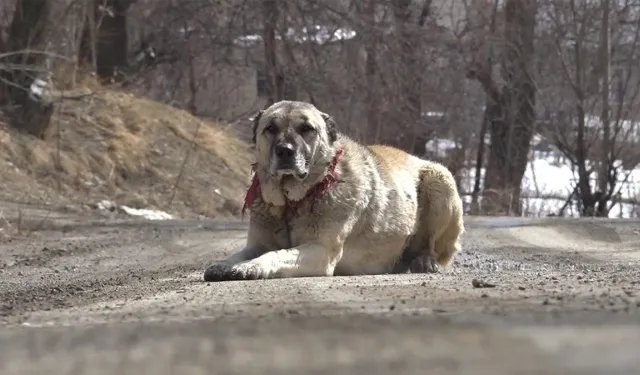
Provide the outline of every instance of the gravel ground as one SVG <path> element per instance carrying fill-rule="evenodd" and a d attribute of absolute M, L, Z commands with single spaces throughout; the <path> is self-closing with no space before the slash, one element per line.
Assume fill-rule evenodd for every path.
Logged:
<path fill-rule="evenodd" d="M 0 374 L 139 374 L 144 370 L 156 374 L 387 374 L 391 372 L 406 374 L 638 374 L 640 339 L 640 221 L 581 219 L 468 218 L 462 251 L 453 267 L 436 275 L 417 274 L 209 283 L 200 281 L 204 267 L 242 246 L 247 226 L 241 223 L 202 221 L 139 222 L 57 216 L 29 232 L 27 219 L 22 237 L 0 241 Z"/>

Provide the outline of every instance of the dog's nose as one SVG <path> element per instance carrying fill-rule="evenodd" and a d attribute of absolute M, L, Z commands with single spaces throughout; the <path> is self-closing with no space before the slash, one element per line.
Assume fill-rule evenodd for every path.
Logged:
<path fill-rule="evenodd" d="M 275 151 L 276 156 L 279 158 L 292 158 L 294 155 L 294 150 L 293 145 L 292 145 L 288 143 L 284 144 L 281 144 L 276 146 Z"/>

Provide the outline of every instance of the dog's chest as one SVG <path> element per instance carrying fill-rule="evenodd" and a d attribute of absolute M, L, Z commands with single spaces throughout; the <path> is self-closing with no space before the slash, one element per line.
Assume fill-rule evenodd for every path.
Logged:
<path fill-rule="evenodd" d="M 260 220 L 263 226 L 270 229 L 272 232 L 273 239 L 279 248 L 289 248 L 297 246 L 312 239 L 317 232 L 317 216 L 309 213 L 312 208 L 311 202 L 307 201 L 301 201 L 294 205 L 280 206 L 265 205 Z"/>
<path fill-rule="evenodd" d="M 310 200 L 306 200 L 300 202 L 295 205 L 289 206 L 284 209 L 282 218 L 288 233 L 288 237 L 291 247 L 298 246 L 316 237 L 318 228 L 318 216 L 313 213 L 312 209 L 313 205 Z"/>

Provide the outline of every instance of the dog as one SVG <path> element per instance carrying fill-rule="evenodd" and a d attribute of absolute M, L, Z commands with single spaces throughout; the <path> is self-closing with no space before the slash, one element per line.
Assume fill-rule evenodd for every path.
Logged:
<path fill-rule="evenodd" d="M 363 146 L 341 133 L 332 117 L 309 103 L 296 101 L 280 101 L 257 113 L 253 119 L 254 177 L 242 210 L 250 209 L 247 243 L 242 250 L 208 267 L 204 273 L 204 281 L 215 281 L 343 275 L 355 275 L 418 272 L 435 272 L 448 265 L 460 249 L 459 239 L 464 231 L 462 203 L 452 174 L 441 164 L 420 159 L 401 150 L 385 145 Z"/>

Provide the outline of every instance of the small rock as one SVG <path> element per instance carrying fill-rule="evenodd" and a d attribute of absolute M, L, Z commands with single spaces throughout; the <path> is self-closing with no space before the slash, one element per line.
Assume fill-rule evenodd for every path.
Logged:
<path fill-rule="evenodd" d="M 390 312 L 391 311 L 395 310 L 396 306 L 394 305 L 390 305 L 389 308 Z"/>
<path fill-rule="evenodd" d="M 481 298 L 487 298 L 490 296 L 486 293 L 482 293 Z"/>
<path fill-rule="evenodd" d="M 542 303 L 544 305 L 550 305 L 550 303 L 549 299 L 545 299 Z"/>
<path fill-rule="evenodd" d="M 519 286 L 518 289 L 521 291 L 523 291 L 527 289 L 523 286 Z"/>
<path fill-rule="evenodd" d="M 472 286 L 475 288 L 492 288 L 496 287 L 496 285 L 480 280 L 474 278 L 472 281 Z"/>

